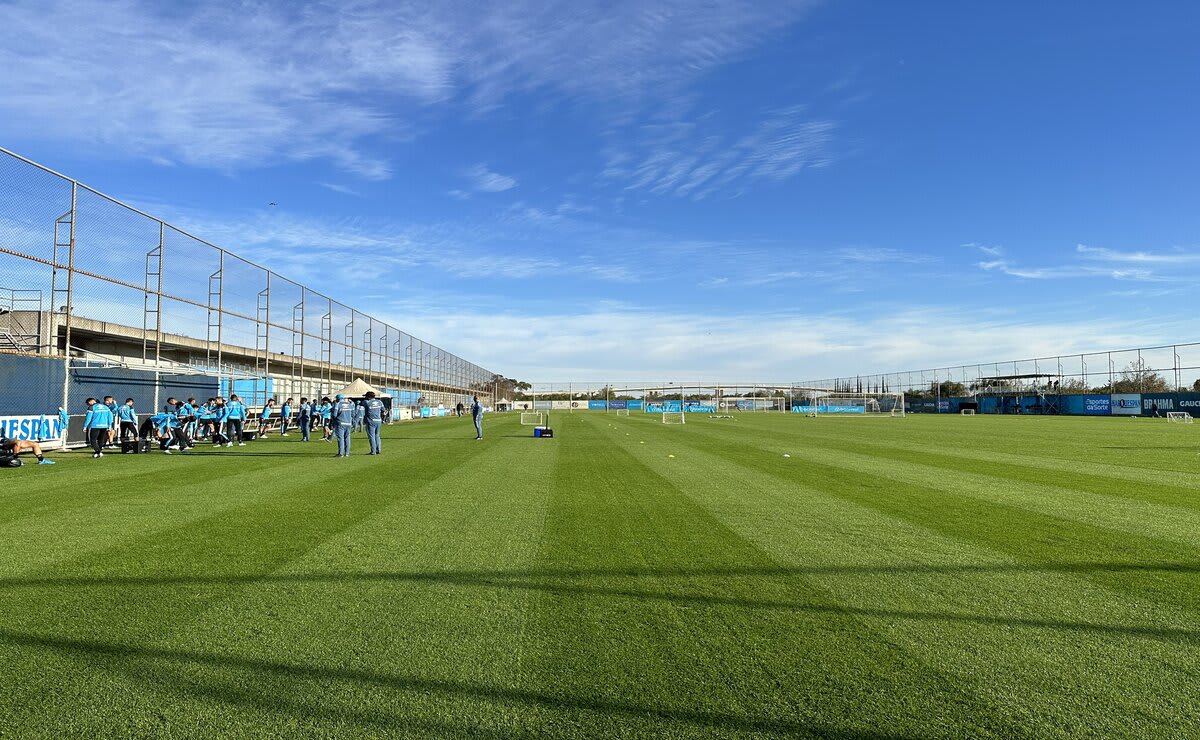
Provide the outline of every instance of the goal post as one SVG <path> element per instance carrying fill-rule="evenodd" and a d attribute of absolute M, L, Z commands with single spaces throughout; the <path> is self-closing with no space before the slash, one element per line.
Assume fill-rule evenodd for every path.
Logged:
<path fill-rule="evenodd" d="M 626 417 L 630 416 L 629 409 L 625 408 L 625 409 L 615 409 L 615 415 L 619 417 Z"/>
<path fill-rule="evenodd" d="M 717 410 L 723 413 L 728 412 L 754 412 L 787 411 L 788 407 L 787 398 L 782 396 L 750 396 L 744 397 L 736 396 L 725 396 L 718 399 L 716 403 Z"/>
<path fill-rule="evenodd" d="M 965 416 L 973 416 L 977 414 L 975 409 L 960 409 L 960 415 Z"/>
<path fill-rule="evenodd" d="M 1194 423 L 1193 418 L 1190 413 L 1184 412 L 1167 412 L 1166 416 L 1168 423 L 1180 423 L 1189 424 Z"/>
<path fill-rule="evenodd" d="M 536 426 L 545 426 L 545 414 L 541 411 L 523 411 L 521 415 L 520 423 L 523 425 Z"/>
<path fill-rule="evenodd" d="M 791 412 L 811 416 L 868 417 L 904 417 L 906 413 L 904 397 L 904 393 L 850 393 L 815 389 L 808 389 L 804 395 L 798 395 L 794 401 Z"/>
<path fill-rule="evenodd" d="M 666 411 L 662 413 L 662 422 L 665 424 L 681 425 L 686 423 L 686 416 L 685 412 L 679 411 Z"/>

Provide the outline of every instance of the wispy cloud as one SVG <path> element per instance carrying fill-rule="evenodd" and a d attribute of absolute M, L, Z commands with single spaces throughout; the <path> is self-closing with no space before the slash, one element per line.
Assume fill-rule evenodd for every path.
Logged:
<path fill-rule="evenodd" d="M 1200 252 L 1177 249 L 1168 252 L 1122 251 L 1078 244 L 1075 251 L 1085 259 L 1097 261 L 1145 265 L 1175 265 L 1200 263 Z"/>
<path fill-rule="evenodd" d="M 347 186 L 335 183 L 321 182 L 319 185 L 334 192 L 346 195 L 355 196 L 360 195 L 357 191 Z"/>
<path fill-rule="evenodd" d="M 603 176 L 609 179 L 624 182 L 627 188 L 701 200 L 727 188 L 735 188 L 756 180 L 783 181 L 795 176 L 804 169 L 825 167 L 834 161 L 831 146 L 836 125 L 832 120 L 811 120 L 802 105 L 769 112 L 750 133 L 730 137 L 716 122 L 705 120 L 681 123 L 644 125 L 637 130 L 632 144 L 625 142 L 610 148 Z"/>
<path fill-rule="evenodd" d="M 1002 257 L 1005 253 L 1004 247 L 997 245 L 987 245 L 974 242 L 962 244 L 961 246 L 965 248 L 976 250 L 986 255 L 993 257 Z"/>
<path fill-rule="evenodd" d="M 265 2 L 190 6 L 123 0 L 16 0 L 0 4 L 0 69 L 0 133 L 10 139 L 61 140 L 151 161 L 227 170 L 289 161 L 326 160 L 367 179 L 387 178 L 393 168 L 377 143 L 412 136 L 430 125 L 423 112 L 433 106 L 466 106 L 480 113 L 504 105 L 513 97 L 535 92 L 547 99 L 602 103 L 612 115 L 640 108 L 690 84 L 712 68 L 725 64 L 803 16 L 811 1 L 789 0 L 766 4 L 745 0 L 711 3 L 690 0 L 542 2 L 531 0 L 485 4 L 469 2 L 424 3 L 365 0 L 349 4 Z M 752 165 L 763 172 L 784 174 L 796 157 L 785 154 L 815 132 L 763 130 L 765 159 Z"/>
<path fill-rule="evenodd" d="M 494 193 L 506 191 L 516 187 L 518 183 L 515 178 L 497 173 L 489 170 L 486 164 L 480 163 L 469 169 L 465 174 L 471 182 L 472 188 L 479 192 Z"/>
<path fill-rule="evenodd" d="M 1200 252 L 1178 248 L 1164 252 L 1138 251 L 1122 251 L 1079 244 L 1072 253 L 1073 260 L 1067 264 L 1033 267 L 1018 264 L 1005 256 L 1001 248 L 970 244 L 965 246 L 975 248 L 997 258 L 978 262 L 977 267 L 982 270 L 1030 280 L 1101 278 L 1122 281 L 1168 283 L 1186 279 L 1184 272 L 1189 266 L 1200 265 Z M 1169 267 L 1175 268 L 1165 275 L 1161 268 Z"/>

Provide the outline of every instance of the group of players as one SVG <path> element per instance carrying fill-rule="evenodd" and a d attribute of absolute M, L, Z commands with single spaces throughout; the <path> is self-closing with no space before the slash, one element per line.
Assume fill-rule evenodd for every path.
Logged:
<path fill-rule="evenodd" d="M 245 446 L 245 425 L 250 419 L 249 411 L 238 395 L 232 394 L 229 399 L 214 397 L 198 405 L 194 397 L 182 402 L 170 396 L 161 411 L 139 421 L 134 399 L 128 398 L 120 405 L 111 394 L 101 400 L 87 398 L 84 431 L 94 459 L 103 458 L 104 450 L 120 447 L 123 452 L 146 452 L 156 440 L 164 455 L 195 449 L 197 441 L 211 442 L 214 447 Z M 313 430 L 318 430 L 324 442 L 337 441 L 337 458 L 350 457 L 351 432 L 366 430 L 371 455 L 381 455 L 380 430 L 387 414 L 387 406 L 370 391 L 361 400 L 348 400 L 343 394 L 311 400 L 302 397 L 298 405 L 289 397 L 276 411 L 277 399 L 269 399 L 260 410 L 256 436 L 267 437 L 275 428 L 276 415 L 279 421 L 279 436 L 286 437 L 290 428 L 298 428 L 305 443 L 310 441 Z M 53 465 L 54 461 L 46 459 L 39 442 L 0 438 L 0 463 L 26 453 L 32 453 L 42 465 Z M 476 395 L 470 409 L 478 440 L 483 439 L 482 420 L 483 407 Z M 65 430 L 69 418 L 65 409 L 59 409 L 61 424 Z M 460 402 L 457 413 L 464 413 Z"/>
<path fill-rule="evenodd" d="M 105 396 L 103 401 L 87 398 L 84 429 L 95 459 L 103 457 L 105 449 L 120 447 L 124 452 L 146 452 L 156 439 L 160 450 L 166 454 L 194 449 L 198 441 L 211 442 L 214 447 L 245 446 L 247 423 L 252 415 L 236 393 L 228 398 L 214 397 L 199 405 L 194 397 L 181 402 L 174 397 L 168 398 L 163 410 L 141 420 L 131 397 L 119 406 L 113 396 Z M 255 434 L 259 437 L 268 436 L 276 427 L 276 417 L 280 436 L 287 436 L 290 428 L 298 428 L 304 442 L 310 441 L 313 429 L 319 430 L 324 442 L 337 441 L 339 458 L 350 456 L 350 432 L 365 429 L 370 443 L 370 456 L 382 453 L 379 433 L 387 407 L 369 391 L 364 398 L 356 402 L 338 393 L 335 398 L 301 399 L 298 405 L 290 397 L 277 408 L 277 399 L 269 399 L 261 409 Z"/>

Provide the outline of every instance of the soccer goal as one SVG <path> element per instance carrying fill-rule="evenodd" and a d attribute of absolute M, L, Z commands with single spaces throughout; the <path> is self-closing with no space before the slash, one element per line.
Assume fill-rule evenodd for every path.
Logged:
<path fill-rule="evenodd" d="M 668 412 L 663 412 L 662 417 L 663 424 L 678 424 L 680 425 L 685 424 L 685 412 L 676 412 L 670 411 Z"/>
<path fill-rule="evenodd" d="M 743 412 L 756 412 L 787 411 L 787 399 L 783 397 L 765 397 L 761 396 L 747 397 L 735 397 L 727 396 L 719 399 L 716 405 L 721 412 L 730 412 L 734 411 Z"/>
<path fill-rule="evenodd" d="M 615 412 L 616 416 L 622 417 L 626 417 L 630 416 L 629 409 L 616 409 Z"/>
<path fill-rule="evenodd" d="M 903 393 L 841 393 L 834 391 L 810 391 L 808 397 L 796 399 L 792 408 L 792 412 L 811 416 L 905 417 L 906 413 Z"/>
<path fill-rule="evenodd" d="M 1193 424 L 1193 417 L 1188 412 L 1167 412 L 1166 416 L 1168 423 L 1176 423 Z"/>
<path fill-rule="evenodd" d="M 976 409 L 961 409 L 960 414 L 964 416 L 972 416 L 976 415 Z"/>
<path fill-rule="evenodd" d="M 521 425 L 538 426 L 546 426 L 545 413 L 541 411 L 526 411 L 521 413 Z"/>

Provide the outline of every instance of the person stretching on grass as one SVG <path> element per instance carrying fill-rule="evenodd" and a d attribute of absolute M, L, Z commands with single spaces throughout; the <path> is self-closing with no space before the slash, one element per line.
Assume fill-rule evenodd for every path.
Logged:
<path fill-rule="evenodd" d="M 337 457 L 350 457 L 351 435 L 353 426 L 356 406 L 354 402 L 349 400 L 342 394 L 337 394 L 332 410 L 332 420 L 338 448 Z"/>
<path fill-rule="evenodd" d="M 113 414 L 107 405 L 100 403 L 94 398 L 87 398 L 86 403 L 88 410 L 84 420 L 84 427 L 88 442 L 93 450 L 93 460 L 104 456 L 102 451 L 113 423 Z"/>
<path fill-rule="evenodd" d="M 14 457 L 27 452 L 32 452 L 37 459 L 39 465 L 52 465 L 56 462 L 44 458 L 40 443 L 29 440 L 17 440 L 0 437 L 0 454 L 8 454 Z"/>

